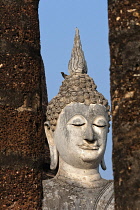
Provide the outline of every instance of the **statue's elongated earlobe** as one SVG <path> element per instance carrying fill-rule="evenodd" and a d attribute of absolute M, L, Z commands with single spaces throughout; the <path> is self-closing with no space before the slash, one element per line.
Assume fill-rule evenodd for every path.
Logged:
<path fill-rule="evenodd" d="M 58 162 L 58 152 L 55 145 L 53 146 L 49 145 L 50 153 L 51 162 L 50 165 L 50 169 L 55 170 L 57 168 Z"/>
<path fill-rule="evenodd" d="M 104 159 L 104 157 L 103 157 L 100 164 L 101 164 L 101 168 L 104 170 L 106 170 L 106 165 Z"/>
<path fill-rule="evenodd" d="M 50 165 L 50 169 L 55 170 L 57 168 L 58 162 L 58 152 L 56 146 L 54 142 L 53 135 L 53 133 L 50 127 L 49 122 L 45 122 L 44 125 L 45 125 L 44 129 L 45 127 L 45 131 L 49 146 L 50 152 L 50 157 L 51 161 Z"/>

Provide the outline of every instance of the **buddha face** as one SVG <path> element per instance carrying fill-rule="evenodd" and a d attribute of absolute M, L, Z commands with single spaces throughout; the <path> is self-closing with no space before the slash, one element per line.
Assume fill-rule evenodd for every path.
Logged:
<path fill-rule="evenodd" d="M 105 151 L 107 134 L 108 130 L 108 114 L 104 106 L 92 104 L 88 106 L 84 104 L 80 103 L 71 103 L 64 108 L 60 114 L 58 120 L 56 128 L 53 136 L 54 142 L 61 158 L 64 161 L 68 164 L 73 166 L 77 168 L 88 169 L 97 168 L 99 165 L 103 157 Z"/>

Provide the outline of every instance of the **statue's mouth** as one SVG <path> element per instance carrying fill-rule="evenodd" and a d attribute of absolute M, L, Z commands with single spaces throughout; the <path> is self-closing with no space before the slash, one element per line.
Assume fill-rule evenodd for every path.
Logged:
<path fill-rule="evenodd" d="M 98 150 L 99 148 L 99 146 L 91 144 L 90 145 L 88 144 L 81 144 L 83 145 L 78 145 L 81 149 L 88 150 Z"/>

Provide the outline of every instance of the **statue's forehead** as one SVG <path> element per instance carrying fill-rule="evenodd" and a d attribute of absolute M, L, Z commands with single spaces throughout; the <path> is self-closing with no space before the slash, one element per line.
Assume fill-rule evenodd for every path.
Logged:
<path fill-rule="evenodd" d="M 107 115 L 106 108 L 103 106 L 99 104 L 93 104 L 87 105 L 80 103 L 72 103 L 68 105 L 62 110 L 62 111 L 60 115 L 61 115 L 61 119 L 65 119 L 66 121 L 70 120 L 73 116 L 77 115 L 81 115 L 86 118 L 88 118 L 93 117 L 98 115 L 102 115 L 106 117 Z"/>

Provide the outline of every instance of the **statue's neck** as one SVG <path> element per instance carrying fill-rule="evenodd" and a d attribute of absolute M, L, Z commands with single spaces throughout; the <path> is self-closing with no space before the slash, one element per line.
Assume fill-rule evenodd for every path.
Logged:
<path fill-rule="evenodd" d="M 59 161 L 59 168 L 58 172 L 56 176 L 57 179 L 60 179 L 70 184 L 74 183 L 73 184 L 75 185 L 87 188 L 97 187 L 100 186 L 100 183 L 102 179 L 99 173 L 99 169 L 98 168 L 92 169 L 83 169 L 77 168 L 68 164 L 65 162 L 60 158 Z"/>

